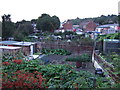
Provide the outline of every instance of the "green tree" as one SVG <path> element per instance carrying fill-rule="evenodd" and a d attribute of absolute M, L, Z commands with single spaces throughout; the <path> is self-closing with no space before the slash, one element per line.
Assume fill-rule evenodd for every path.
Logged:
<path fill-rule="evenodd" d="M 17 30 L 14 32 L 14 36 L 15 40 L 20 41 L 24 40 L 25 37 L 21 31 Z"/>
<path fill-rule="evenodd" d="M 23 40 L 27 35 L 28 37 L 28 35 L 33 33 L 33 28 L 31 24 L 31 22 L 23 20 L 21 22 L 17 22 L 16 25 L 16 30 L 14 34 L 15 39 L 21 41 L 19 40 Z"/>
<path fill-rule="evenodd" d="M 0 20 L 0 37 L 2 37 L 2 22 Z"/>
<path fill-rule="evenodd" d="M 56 16 L 52 16 L 53 22 L 53 26 L 54 24 L 55 29 L 59 29 L 60 25 L 60 21 L 58 17 Z"/>
<path fill-rule="evenodd" d="M 60 25 L 60 21 L 58 17 L 56 16 L 51 17 L 51 16 L 47 14 L 43 14 L 38 18 L 37 23 L 37 29 L 44 31 L 52 31 L 58 29 Z"/>
<path fill-rule="evenodd" d="M 31 21 L 32 25 L 33 23 L 37 23 L 37 19 L 32 19 Z"/>
<path fill-rule="evenodd" d="M 78 25 L 82 22 L 92 20 L 96 23 L 99 23 L 101 25 L 106 24 L 110 24 L 117 23 L 118 22 L 118 18 L 117 15 L 112 15 L 114 14 L 106 16 L 105 15 L 101 15 L 100 17 L 91 18 L 87 18 L 79 19 L 81 18 L 71 19 L 71 20 L 74 25 Z"/>
<path fill-rule="evenodd" d="M 120 15 L 118 15 L 118 21 L 120 27 Z"/>
<path fill-rule="evenodd" d="M 12 37 L 13 35 L 14 30 L 15 32 L 15 25 L 11 20 L 10 16 L 12 15 L 9 14 L 7 15 L 3 15 L 2 18 L 2 37 L 5 39 L 9 38 L 7 37 Z"/>

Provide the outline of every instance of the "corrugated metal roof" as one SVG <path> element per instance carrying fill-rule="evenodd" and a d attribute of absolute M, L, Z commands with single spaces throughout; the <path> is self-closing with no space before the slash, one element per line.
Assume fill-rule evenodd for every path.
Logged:
<path fill-rule="evenodd" d="M 0 46 L 0 49 L 10 49 L 8 50 L 20 49 L 22 47 L 17 47 L 5 46 Z"/>
<path fill-rule="evenodd" d="M 16 42 L 18 43 L 14 43 L 14 45 L 18 45 L 25 46 L 29 46 L 36 43 L 31 42 Z"/>
<path fill-rule="evenodd" d="M 113 26 L 118 26 L 118 24 L 108 24 L 104 25 L 101 25 L 96 28 L 105 28 Z"/>
<path fill-rule="evenodd" d="M 14 45 L 25 46 L 29 46 L 36 43 L 31 42 L 24 42 L 12 41 L 3 41 L 1 42 L 0 43 L 0 44 L 9 45 Z"/>
<path fill-rule="evenodd" d="M 11 45 L 14 43 L 17 43 L 19 41 L 1 41 L 0 44 Z"/>
<path fill-rule="evenodd" d="M 109 41 L 120 42 L 120 40 L 116 39 L 104 39 L 104 41 Z"/>

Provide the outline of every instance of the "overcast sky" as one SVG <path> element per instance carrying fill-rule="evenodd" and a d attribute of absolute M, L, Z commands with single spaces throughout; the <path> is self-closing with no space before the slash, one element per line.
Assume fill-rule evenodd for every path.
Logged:
<path fill-rule="evenodd" d="M 5 14 L 11 14 L 11 17 L 13 22 L 20 21 L 24 19 L 26 20 L 37 19 L 41 14 L 46 13 L 52 16 L 55 15 L 59 17 L 61 21 L 63 21 L 69 19 L 74 19 L 78 17 L 81 18 L 95 17 L 103 15 L 114 14 L 118 15 L 118 4 L 119 0 L 0 0 L 0 16 L 1 16 Z M 0 20 L 1 22 L 1 17 Z"/>

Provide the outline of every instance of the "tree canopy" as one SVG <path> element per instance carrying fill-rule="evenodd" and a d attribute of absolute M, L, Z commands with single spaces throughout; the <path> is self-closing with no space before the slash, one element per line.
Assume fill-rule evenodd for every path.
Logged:
<path fill-rule="evenodd" d="M 118 18 L 117 15 L 109 15 L 107 16 L 103 15 L 99 16 L 101 17 L 88 18 L 81 19 L 77 17 L 76 19 L 71 19 L 72 23 L 75 25 L 79 25 L 81 22 L 86 21 L 92 20 L 96 23 L 99 23 L 100 25 L 107 24 L 117 23 L 118 22 Z"/>
<path fill-rule="evenodd" d="M 17 22 L 16 25 L 16 31 L 14 32 L 14 36 L 16 40 L 21 40 L 25 37 L 28 36 L 28 35 L 33 33 L 33 28 L 30 21 L 28 21 L 22 20 L 21 22 Z"/>
<path fill-rule="evenodd" d="M 43 14 L 39 17 L 37 18 L 39 19 L 33 19 L 30 21 L 23 20 L 15 23 L 11 21 L 11 16 L 9 13 L 8 15 L 4 14 L 2 17 L 2 38 L 5 40 L 9 38 L 10 37 L 14 37 L 16 41 L 17 40 L 23 40 L 24 38 L 24 37 L 28 36 L 28 35 L 33 33 L 33 28 L 31 24 L 37 24 L 37 28 L 38 30 L 47 31 L 52 31 L 58 29 L 60 26 L 60 21 L 58 17 L 56 16 L 52 16 L 52 17 L 48 14 Z"/>
<path fill-rule="evenodd" d="M 7 15 L 3 15 L 2 18 L 2 37 L 5 39 L 9 38 L 7 37 L 12 37 L 13 33 L 15 29 L 15 25 L 11 20 L 10 16 L 12 15 L 9 14 Z"/>
<path fill-rule="evenodd" d="M 58 17 L 57 16 L 53 16 L 51 17 L 50 15 L 46 14 L 42 14 L 39 18 L 38 16 L 37 25 L 37 29 L 44 31 L 52 31 L 58 29 L 60 26 L 60 21 Z"/>
<path fill-rule="evenodd" d="M 12 16 L 10 14 L 6 15 L 4 14 L 2 17 L 2 38 L 6 39 L 5 40 L 9 38 L 10 37 L 14 37 L 16 41 L 17 40 L 23 40 L 23 38 L 27 36 L 32 33 L 33 33 L 33 28 L 30 21 L 27 21 L 23 20 L 19 22 L 15 23 L 12 22 L 10 17 Z"/>
<path fill-rule="evenodd" d="M 120 27 L 120 15 L 118 15 L 118 21 Z"/>
<path fill-rule="evenodd" d="M 2 37 L 2 22 L 0 20 L 0 37 Z"/>

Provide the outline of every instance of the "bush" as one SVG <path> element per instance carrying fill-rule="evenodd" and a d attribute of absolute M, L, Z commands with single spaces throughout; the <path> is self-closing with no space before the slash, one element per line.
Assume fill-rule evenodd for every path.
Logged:
<path fill-rule="evenodd" d="M 64 33 L 61 32 L 57 32 L 59 33 L 54 33 L 55 36 L 60 36 Z"/>
<path fill-rule="evenodd" d="M 3 89 L 5 88 L 9 89 L 8 88 L 12 89 L 19 88 L 20 89 L 21 87 L 21 90 L 24 86 L 24 89 L 27 88 L 25 89 L 30 88 L 42 88 L 42 84 L 44 79 L 42 77 L 41 73 L 40 73 L 37 71 L 36 71 L 32 73 L 26 72 L 23 70 L 19 70 L 15 72 L 10 73 L 13 75 L 10 76 L 9 74 L 9 77 L 6 75 L 3 76 L 3 81 L 2 85 Z"/>
<path fill-rule="evenodd" d="M 45 54 L 51 54 L 64 55 L 68 55 L 72 54 L 68 51 L 63 49 L 42 49 L 42 53 Z"/>
<path fill-rule="evenodd" d="M 78 35 L 74 32 L 70 31 L 65 31 L 64 34 L 66 35 L 70 35 L 70 34 L 74 35 Z"/>
<path fill-rule="evenodd" d="M 88 62 L 91 60 L 91 56 L 88 54 L 85 53 L 79 56 L 77 56 L 66 58 L 66 61 L 75 61 Z"/>
<path fill-rule="evenodd" d="M 70 65 L 40 65 L 38 60 L 26 61 L 22 60 L 22 63 L 21 62 L 21 60 L 18 60 L 20 63 L 16 63 L 9 61 L 7 63 L 3 64 L 2 69 L 2 83 L 3 89 L 6 88 L 14 89 L 18 88 L 22 89 L 33 88 L 77 88 L 75 89 L 82 88 L 108 88 L 113 87 L 108 84 L 110 82 L 103 82 L 102 78 L 94 75 L 89 72 L 83 71 L 79 71 L 79 72 L 73 69 L 75 68 Z M 94 83 L 92 79 L 89 78 L 93 77 L 96 78 L 96 86 L 94 86 Z M 1 77 L 0 79 L 1 81 Z"/>

